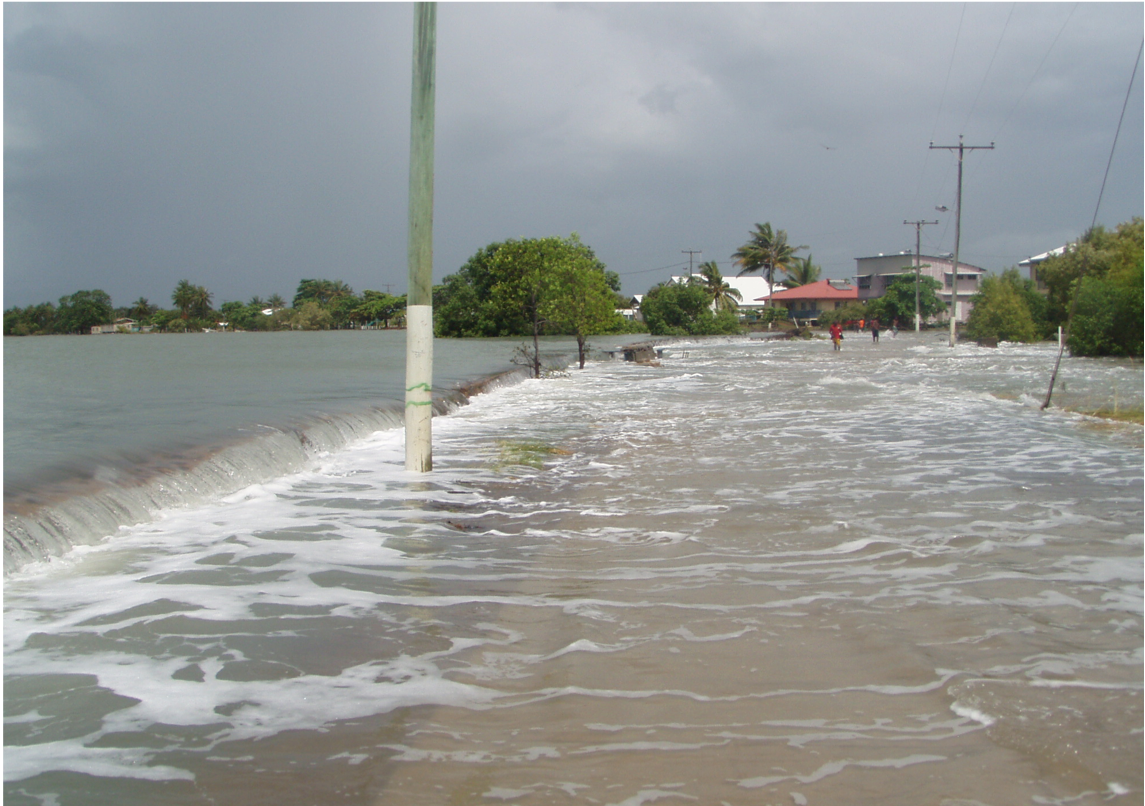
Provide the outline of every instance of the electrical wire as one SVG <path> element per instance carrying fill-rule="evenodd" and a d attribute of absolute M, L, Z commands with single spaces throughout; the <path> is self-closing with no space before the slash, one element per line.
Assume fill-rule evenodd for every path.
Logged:
<path fill-rule="evenodd" d="M 998 141 L 1013 115 L 1028 91 L 1040 73 L 1048 57 L 1064 31 L 1066 26 L 1078 7 L 1078 3 L 1074 3 L 1057 34 L 1047 48 L 1045 53 L 1024 89 L 1003 122 L 992 141 Z"/>
<path fill-rule="evenodd" d="M 1083 250 L 1081 254 L 1082 263 L 1077 280 L 1073 286 L 1070 307 L 1054 367 L 1045 399 L 1040 408 L 1044 411 L 1050 404 L 1054 387 L 1076 309 L 1080 289 L 1087 267 L 1088 251 Z M 1096 224 L 1099 209 L 1110 168 L 1134 82 L 1145 45 L 1144 39 L 1135 60 L 1126 96 L 1115 134 L 1090 230 L 1092 232 Z"/>
<path fill-rule="evenodd" d="M 958 26 L 952 50 L 948 69 L 935 118 L 930 141 L 933 142 L 941 116 L 957 52 L 966 11 L 966 3 L 963 3 Z M 919 181 L 907 211 L 904 211 L 904 218 L 909 218 L 910 210 L 914 209 L 921 192 L 930 159 L 930 150 L 928 150 L 924 158 L 924 163 L 919 173 Z M 945 176 L 940 187 L 945 185 Z"/>
<path fill-rule="evenodd" d="M 985 87 L 995 60 L 999 51 L 1015 9 L 1016 3 L 1012 3 L 1005 23 L 1001 34 L 982 80 L 982 82 L 973 101 L 962 128 L 963 132 L 967 130 L 971 118 L 975 110 L 982 91 Z"/>
<path fill-rule="evenodd" d="M 618 275 L 623 276 L 642 274 L 679 268 L 688 265 L 687 261 L 649 269 L 636 270 L 624 272 L 617 272 Z"/>
<path fill-rule="evenodd" d="M 1143 40 L 1136 59 L 1134 65 L 1126 95 L 1114 138 L 1098 198 L 1092 223 L 1091 230 L 1095 227 L 1101 202 L 1110 171 L 1115 150 L 1126 112 L 1132 89 L 1145 45 L 1145 40 Z"/>
<path fill-rule="evenodd" d="M 934 139 L 944 104 L 954 64 L 963 25 L 967 4 L 963 2 L 959 23 L 944 85 L 935 119 L 934 125 L 932 129 L 931 142 Z"/>

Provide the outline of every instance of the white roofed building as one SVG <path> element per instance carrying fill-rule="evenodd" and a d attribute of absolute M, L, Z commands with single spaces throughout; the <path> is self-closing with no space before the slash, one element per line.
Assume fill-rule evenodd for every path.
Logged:
<path fill-rule="evenodd" d="M 1018 268 L 1027 270 L 1029 278 L 1035 282 L 1038 290 L 1044 293 L 1047 291 L 1047 286 L 1041 278 L 1039 272 L 1039 265 L 1043 262 L 1052 257 L 1056 257 L 1066 253 L 1066 251 L 1072 248 L 1072 244 L 1067 244 L 1045 253 L 1028 258 L 1018 263 Z"/>
<path fill-rule="evenodd" d="M 755 275 L 723 275 L 723 279 L 733 289 L 739 292 L 741 299 L 737 301 L 738 308 L 741 315 L 751 312 L 757 312 L 766 307 L 768 298 L 771 292 L 766 277 Z M 670 277 L 670 282 L 685 283 L 690 279 L 688 275 Z M 785 286 L 776 282 L 774 291 L 784 290 Z M 702 283 L 701 276 L 697 273 L 691 276 Z"/>

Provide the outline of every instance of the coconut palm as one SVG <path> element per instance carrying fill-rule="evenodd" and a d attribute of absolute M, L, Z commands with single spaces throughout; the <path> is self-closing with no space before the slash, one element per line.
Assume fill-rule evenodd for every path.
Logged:
<path fill-rule="evenodd" d="M 781 229 L 773 231 L 770 222 L 755 225 L 755 231 L 750 233 L 750 240 L 739 249 L 733 256 L 734 261 L 743 267 L 740 274 L 762 270 L 767 272 L 769 291 L 769 297 L 774 283 L 774 274 L 777 269 L 786 272 L 793 260 L 795 251 L 808 248 L 804 246 L 792 246 L 788 244 L 786 231 Z"/>
<path fill-rule="evenodd" d="M 172 295 L 172 300 L 175 305 L 180 311 L 183 319 L 188 318 L 190 309 L 194 305 L 195 287 L 189 281 L 184 279 L 178 283 Z"/>
<path fill-rule="evenodd" d="M 789 287 L 795 287 L 812 284 L 820 279 L 821 267 L 813 263 L 812 255 L 810 254 L 805 258 L 794 257 L 790 265 L 785 270 L 785 276 L 784 283 Z"/>
<path fill-rule="evenodd" d="M 129 311 L 129 315 L 136 320 L 144 320 L 151 316 L 156 311 L 156 306 L 152 305 L 146 298 L 142 297 L 135 301 Z"/>
<path fill-rule="evenodd" d="M 324 306 L 328 305 L 336 299 L 353 295 L 353 289 L 341 280 L 333 281 L 325 279 L 303 279 L 300 283 L 293 301 L 293 307 L 299 308 L 307 301 L 315 301 Z"/>
<path fill-rule="evenodd" d="M 354 296 L 353 289 L 348 284 L 341 280 L 330 281 L 328 288 L 328 301 L 333 302 L 340 298 Z"/>
<path fill-rule="evenodd" d="M 286 307 L 286 302 L 278 293 L 271 295 L 267 301 L 268 305 L 275 311 L 281 310 Z"/>
<path fill-rule="evenodd" d="M 732 287 L 723 277 L 715 261 L 710 261 L 700 264 L 699 269 L 704 289 L 711 299 L 717 311 L 726 310 L 735 310 L 742 299 L 741 293 Z"/>
<path fill-rule="evenodd" d="M 205 319 L 210 317 L 211 309 L 212 295 L 204 286 L 193 286 L 193 291 L 191 303 L 191 309 L 196 317 Z"/>

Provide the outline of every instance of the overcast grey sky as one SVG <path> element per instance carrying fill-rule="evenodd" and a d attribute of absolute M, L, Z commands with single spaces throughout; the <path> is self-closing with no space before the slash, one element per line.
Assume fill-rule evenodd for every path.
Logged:
<path fill-rule="evenodd" d="M 1079 236 L 1091 223 L 1145 25 L 1141 2 L 1121 3 L 842 3 L 439 4 L 438 17 L 435 281 L 455 271 L 482 246 L 505 238 L 578 234 L 635 294 L 688 267 L 687 249 L 735 274 L 730 258 L 756 222 L 769 221 L 811 252 L 830 278 L 852 276 L 856 257 L 914 249 L 915 230 L 903 220 L 940 220 L 923 228 L 923 252 L 953 252 L 957 157 L 928 145 L 997 145 L 966 156 L 961 254 L 965 262 L 997 271 Z M 4 306 L 52 301 L 80 289 L 102 288 L 121 306 L 141 296 L 167 307 L 179 279 L 207 286 L 217 303 L 277 293 L 290 300 L 301 278 L 342 279 L 355 288 L 405 292 L 412 6 L 408 4 L 4 3 Z M 1142 79 L 1137 73 L 1097 220 L 1108 227 L 1143 213 Z"/>

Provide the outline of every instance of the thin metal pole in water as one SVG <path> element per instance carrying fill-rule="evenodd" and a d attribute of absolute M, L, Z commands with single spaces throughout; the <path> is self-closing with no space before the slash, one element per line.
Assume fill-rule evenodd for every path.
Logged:
<path fill-rule="evenodd" d="M 407 299 L 405 429 L 405 466 L 408 471 L 427 472 L 432 469 L 432 443 L 431 439 L 433 360 L 432 277 L 435 92 L 436 6 L 431 2 L 417 2 L 415 6 L 410 155 L 408 260 L 409 270 L 409 289 Z"/>

